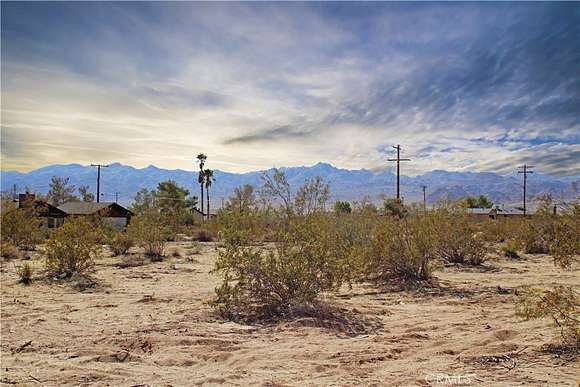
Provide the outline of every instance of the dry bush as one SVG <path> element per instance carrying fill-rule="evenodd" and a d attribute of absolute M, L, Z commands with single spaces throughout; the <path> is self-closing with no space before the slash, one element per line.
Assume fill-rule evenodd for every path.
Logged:
<path fill-rule="evenodd" d="M 516 315 L 527 320 L 532 319 L 550 317 L 559 332 L 564 345 L 580 350 L 580 302 L 577 292 L 570 287 L 559 286 L 551 290 L 528 288 L 519 299 L 516 308 Z"/>
<path fill-rule="evenodd" d="M 435 223 L 439 241 L 438 244 L 438 253 L 439 257 L 449 262 L 475 265 L 479 265 L 485 260 L 486 254 L 486 246 L 483 238 L 477 235 L 474 223 L 469 218 L 462 207 L 445 205 L 433 210 L 431 214 Z"/>
<path fill-rule="evenodd" d="M 130 248 L 134 245 L 134 241 L 131 235 L 127 233 L 122 232 L 118 232 L 109 242 L 109 246 L 114 256 L 117 256 L 126 254 Z"/>
<path fill-rule="evenodd" d="M 46 257 L 46 266 L 48 273 L 59 278 L 68 278 L 75 274 L 83 274 L 93 267 L 94 263 L 94 259 L 100 248 L 97 242 L 97 234 L 92 223 L 88 220 L 84 218 L 72 218 L 65 221 L 64 225 L 57 229 L 51 236 L 47 242 L 45 247 Z"/>
<path fill-rule="evenodd" d="M 210 242 L 214 240 L 214 236 L 212 232 L 210 230 L 202 228 L 198 228 L 193 234 L 194 241 L 195 240 L 201 242 Z"/>
<path fill-rule="evenodd" d="M 127 230 L 128 235 L 138 243 L 145 251 L 145 255 L 151 258 L 151 260 L 158 261 L 162 260 L 164 255 L 167 240 L 170 236 L 170 231 L 164 223 L 164 218 L 155 212 L 149 212 L 133 219 Z"/>
<path fill-rule="evenodd" d="M 383 217 L 372 230 L 371 237 L 366 250 L 366 270 L 368 275 L 377 279 L 393 277 L 414 280 L 426 280 L 431 278 L 431 261 L 437 257 L 438 245 L 436 226 L 433 216 L 429 214 L 424 216 L 411 216 L 401 219 L 396 219 L 392 217 Z"/>
<path fill-rule="evenodd" d="M 12 244 L 8 242 L 1 242 L 0 245 L 0 251 L 2 258 L 7 259 L 5 260 L 23 259 L 24 257 L 23 253 L 15 246 Z"/>
<path fill-rule="evenodd" d="M 16 272 L 19 278 L 18 282 L 24 284 L 24 285 L 28 285 L 32 282 L 33 272 L 34 274 L 34 269 L 31 263 L 27 262 L 24 263 L 24 264 L 18 267 L 17 266 Z"/>
<path fill-rule="evenodd" d="M 1 220 L 2 240 L 7 241 L 18 247 L 26 249 L 34 249 L 36 245 L 42 242 L 45 236 L 45 233 L 38 218 L 34 216 L 32 211 L 16 208 L 12 208 L 3 213 Z"/>
<path fill-rule="evenodd" d="M 334 240 L 335 236 L 328 228 L 331 220 L 318 216 L 310 216 L 293 220 L 286 229 L 280 229 L 275 248 L 266 250 L 251 247 L 247 231 L 234 227 L 228 227 L 223 230 L 225 248 L 221 250 L 214 269 L 222 278 L 223 282 L 216 290 L 217 297 L 213 304 L 224 317 L 236 320 L 250 317 L 267 318 L 286 315 L 293 307 L 312 302 L 320 292 L 338 288 L 349 273 L 344 261 L 348 252 L 344 249 L 333 250 L 328 248 L 328 242 Z"/>

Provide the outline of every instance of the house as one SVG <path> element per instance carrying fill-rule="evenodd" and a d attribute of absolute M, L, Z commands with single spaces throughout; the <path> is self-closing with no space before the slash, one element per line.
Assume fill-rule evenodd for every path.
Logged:
<path fill-rule="evenodd" d="M 495 219 L 504 218 L 523 217 L 524 215 L 523 210 L 513 207 L 506 207 L 502 205 L 495 205 L 490 208 L 470 208 L 466 209 L 467 214 L 480 219 Z"/>
<path fill-rule="evenodd" d="M 28 193 L 19 194 L 18 203 L 18 209 L 31 210 L 34 215 L 40 218 L 43 225 L 49 228 L 55 228 L 63 224 L 64 219 L 67 215 L 65 212 L 54 206 L 42 200 L 36 198 L 35 194 Z"/>
<path fill-rule="evenodd" d="M 102 202 L 98 203 L 94 202 L 68 202 L 58 207 L 58 209 L 64 212 L 69 216 L 77 217 L 78 216 L 98 216 L 105 222 L 118 229 L 124 229 L 130 222 L 131 217 L 134 215 L 132 211 L 114 202 Z"/>

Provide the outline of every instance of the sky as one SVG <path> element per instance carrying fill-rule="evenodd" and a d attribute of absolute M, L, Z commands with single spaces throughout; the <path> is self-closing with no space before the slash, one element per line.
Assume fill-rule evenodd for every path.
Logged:
<path fill-rule="evenodd" d="M 393 145 L 400 144 L 412 162 L 405 163 L 405 174 L 414 175 L 437 169 L 456 171 L 486 171 L 508 174 L 524 163 L 533 164 L 540 172 L 562 176 L 580 174 L 580 3 L 168 3 L 59 3 L 1 2 L 1 150 L 2 170 L 26 171 L 50 164 L 119 162 L 142 168 L 151 164 L 166 168 L 195 169 L 194 157 L 201 152 L 208 155 L 207 167 L 234 172 L 326 162 L 342 168 L 392 169 Z"/>

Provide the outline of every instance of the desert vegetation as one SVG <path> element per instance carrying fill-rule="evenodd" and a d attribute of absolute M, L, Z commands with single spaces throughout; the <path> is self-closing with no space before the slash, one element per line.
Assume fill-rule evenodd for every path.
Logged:
<path fill-rule="evenodd" d="M 144 307 L 162 302 L 156 292 L 166 292 L 168 301 L 175 296 L 175 289 L 183 289 L 196 294 L 197 307 L 211 324 L 233 324 L 283 328 L 298 323 L 356 336 L 364 333 L 381 337 L 402 310 L 414 310 L 404 318 L 418 326 L 422 325 L 423 310 L 453 306 L 476 331 L 481 324 L 470 320 L 470 305 L 476 300 L 485 307 L 503 310 L 505 332 L 525 330 L 528 340 L 535 340 L 539 354 L 557 354 L 565 359 L 574 359 L 578 352 L 578 291 L 575 282 L 580 251 L 579 206 L 573 205 L 556 215 L 551 210 L 550 198 L 543 198 L 538 213 L 527 218 L 473 219 L 466 210 L 470 205 L 467 200 L 441 201 L 427 209 L 387 198 L 378 206 L 368 201 L 329 203 L 331 195 L 328 183 L 319 178 L 307 180 L 299 188 L 290 186 L 283 171 L 263 175 L 261 187 L 244 186 L 237 188 L 216 216 L 209 219 L 194 219 L 188 209 L 196 203 L 186 190 L 170 181 L 164 182 L 153 192 L 139 191 L 132 207 L 136 214 L 125 229 L 116 231 L 98 218 L 80 217 L 67 219 L 61 227 L 47 231 L 32 214 L 14 208 L 2 214 L 2 258 L 14 268 L 14 282 L 21 290 L 66 283 L 72 278 L 73 292 L 103 292 L 93 286 L 80 283 L 85 276 L 109 286 L 119 286 L 115 276 L 124 275 L 123 287 L 139 280 L 140 287 L 157 289 L 133 302 Z M 429 316 L 433 323 L 414 337 L 422 340 L 436 333 L 437 317 Z M 519 328 L 519 324 L 543 323 L 550 323 L 554 339 L 546 339 L 546 330 L 536 325 Z M 478 366 L 499 357 L 470 355 Z M 514 268 L 527 267 L 522 278 L 507 274 Z M 186 295 L 179 310 L 187 311 L 192 295 Z M 113 359 L 135 359 L 128 349 Z M 205 201 L 209 188 L 204 171 L 203 189 Z M 179 336 L 193 325 L 190 321 L 174 335 Z M 546 267 L 562 275 L 548 276 Z M 151 316 L 166 311 L 159 305 Z M 421 309 L 404 309 L 417 302 Z M 535 281 L 533 275 L 543 275 L 542 280 Z M 534 335 L 535 329 L 541 329 L 542 335 Z M 202 296 L 196 287 L 204 286 Z M 415 325 L 405 325 L 411 332 Z M 505 281 L 496 284 L 494 277 Z M 408 332 L 399 337 L 410 337 Z"/>

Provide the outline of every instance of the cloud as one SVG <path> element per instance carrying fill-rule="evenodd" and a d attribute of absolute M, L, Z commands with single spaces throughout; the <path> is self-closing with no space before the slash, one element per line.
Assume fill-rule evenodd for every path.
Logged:
<path fill-rule="evenodd" d="M 432 169 L 510 171 L 510 164 L 529 158 L 545 172 L 563 175 L 578 173 L 577 147 L 580 142 L 580 78 L 577 70 L 580 57 L 577 35 L 580 18 L 574 3 L 529 3 L 323 4 L 287 3 L 272 4 L 148 3 L 93 3 L 80 6 L 70 3 L 2 3 L 2 168 L 28 169 L 48 163 L 119 161 L 139 166 L 157 164 L 167 167 L 191 168 L 194 153 L 208 153 L 213 167 L 237 172 L 283 165 L 299 165 L 324 161 L 348 168 L 385 169 L 393 144 L 400 143 L 413 162 L 405 164 L 405 173 L 418 174 Z"/>

